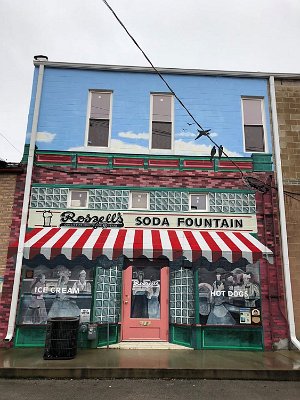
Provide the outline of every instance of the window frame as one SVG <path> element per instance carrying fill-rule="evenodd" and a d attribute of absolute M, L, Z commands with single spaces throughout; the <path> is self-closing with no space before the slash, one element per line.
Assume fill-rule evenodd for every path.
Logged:
<path fill-rule="evenodd" d="M 149 129 L 149 152 L 151 153 L 160 152 L 164 153 L 169 154 L 174 151 L 175 146 L 174 145 L 174 96 L 172 93 L 168 92 L 151 92 L 150 95 L 150 108 Z M 152 128 L 153 122 L 170 122 L 171 124 L 171 148 L 169 149 L 153 148 L 152 145 Z M 156 96 L 166 96 L 171 97 L 171 110 L 170 121 L 153 121 L 153 107 L 154 97 Z"/>
<path fill-rule="evenodd" d="M 204 192 L 199 193 L 193 192 L 194 193 L 189 193 L 189 211 L 194 213 L 195 212 L 208 212 L 209 210 L 209 198 L 208 193 Z M 206 199 L 206 208 L 204 209 L 198 210 L 192 209 L 192 196 L 199 196 L 201 195 L 205 195 Z"/>
<path fill-rule="evenodd" d="M 111 142 L 112 119 L 112 103 L 113 91 L 108 89 L 89 89 L 88 94 L 87 110 L 86 115 L 86 123 L 85 132 L 84 147 L 85 147 L 102 150 L 110 148 Z M 110 100 L 109 121 L 108 139 L 108 143 L 107 147 L 105 146 L 94 146 L 89 144 L 89 124 L 91 117 L 91 113 L 92 97 L 93 93 L 106 93 L 110 94 Z M 97 118 L 100 120 L 105 120 L 107 119 L 101 118 Z"/>
<path fill-rule="evenodd" d="M 87 209 L 89 206 L 89 190 L 81 189 L 69 189 L 69 191 L 67 201 L 67 208 L 74 209 Z M 86 206 L 82 207 L 83 206 L 79 206 L 75 207 L 71 205 L 72 197 L 72 193 L 74 192 L 83 192 L 87 193 L 87 197 Z"/>
<path fill-rule="evenodd" d="M 144 191 L 140 191 L 141 190 L 137 191 L 130 191 L 129 202 L 129 204 L 128 209 L 131 210 L 150 210 L 150 192 Z M 132 198 L 133 194 L 140 194 L 138 193 L 146 194 L 147 196 L 147 203 L 146 208 L 139 208 L 133 207 L 133 203 Z"/>
<path fill-rule="evenodd" d="M 265 98 L 263 97 L 251 96 L 241 96 L 241 107 L 242 121 L 243 143 L 243 149 L 244 153 L 251 153 L 249 154 L 256 153 L 260 153 L 265 154 L 263 153 L 268 153 L 268 144 L 267 135 L 266 124 L 265 103 Z M 245 100 L 258 100 L 260 101 L 261 109 L 261 113 L 263 133 L 264 147 L 264 151 L 250 151 L 246 150 L 246 142 L 245 127 L 244 108 L 243 101 Z M 253 124 L 253 126 L 259 126 L 254 124 Z M 250 126 L 252 125 L 248 125 L 246 126 Z"/>

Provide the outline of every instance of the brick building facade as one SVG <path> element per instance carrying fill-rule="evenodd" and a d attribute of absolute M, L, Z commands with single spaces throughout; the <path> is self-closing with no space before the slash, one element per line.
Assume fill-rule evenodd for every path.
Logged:
<path fill-rule="evenodd" d="M 110 343 L 132 340 L 168 341 L 197 349 L 220 348 L 270 350 L 289 337 L 285 305 L 278 220 L 278 202 L 276 190 L 272 189 L 273 177 L 271 128 L 269 108 L 268 81 L 265 76 L 180 70 L 163 70 L 179 97 L 184 99 L 190 110 L 208 126 L 212 127 L 211 142 L 205 133 L 197 142 L 198 130 L 152 71 L 146 68 L 106 66 L 88 66 L 37 61 L 36 65 L 28 126 L 28 130 L 36 140 L 30 144 L 32 150 L 36 144 L 29 203 L 29 211 L 23 256 L 21 282 L 14 335 L 14 346 L 43 346 L 47 319 L 54 317 L 79 317 L 81 326 L 79 341 L 83 347 L 99 347 L 106 344 L 108 331 Z M 11 233 L 11 247 L 4 280 L 5 295 L 0 305 L 0 310 L 5 316 L 0 326 L 1 339 L 6 336 L 15 263 L 13 257 L 16 252 L 24 181 L 20 176 L 13 213 L 15 225 Z M 41 99 L 37 128 L 33 127 L 36 98 Z M 213 154 L 212 144 L 220 148 L 222 142 L 225 154 Z M 43 67 L 43 87 L 37 85 Z"/>
<path fill-rule="evenodd" d="M 15 164 L 9 164 L 3 163 L 3 166 L 0 167 L 0 185 L 1 189 L 0 194 L 0 236 L 1 240 L 0 253 L 0 296 L 1 298 L 2 287 L 4 274 L 6 269 L 7 253 L 10 238 L 10 234 L 11 228 L 13 224 L 12 216 L 15 196 L 16 187 L 16 183 L 19 178 L 19 175 L 24 171 L 19 165 Z"/>
<path fill-rule="evenodd" d="M 295 318 L 296 331 L 298 338 L 300 335 L 300 278 L 298 272 L 298 258 L 300 254 L 299 246 L 300 242 L 299 226 L 300 220 L 300 205 L 299 201 L 300 187 L 300 165 L 299 161 L 300 151 L 300 81 L 296 79 L 278 79 L 276 82 L 276 98 L 279 128 L 283 178 L 284 190 L 290 193 L 292 197 L 285 195 L 285 204 L 289 252 L 289 256 L 292 281 L 293 298 Z"/>

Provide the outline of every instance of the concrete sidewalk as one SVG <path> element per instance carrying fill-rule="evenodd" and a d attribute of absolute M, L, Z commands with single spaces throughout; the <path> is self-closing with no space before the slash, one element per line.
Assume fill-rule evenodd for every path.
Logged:
<path fill-rule="evenodd" d="M 90 378 L 149 378 L 214 379 L 291 380 L 300 381 L 300 352 L 292 351 L 262 352 L 214 350 L 138 350 L 104 349 L 79 350 L 76 358 L 69 360 L 43 360 L 43 349 L 36 348 L 28 349 L 0 349 L 0 378 L 71 378 L 75 379 Z"/>

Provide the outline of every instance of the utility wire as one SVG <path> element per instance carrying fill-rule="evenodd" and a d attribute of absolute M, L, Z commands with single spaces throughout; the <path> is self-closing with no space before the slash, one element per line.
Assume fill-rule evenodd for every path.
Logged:
<path fill-rule="evenodd" d="M 180 104 L 185 110 L 191 118 L 195 124 L 199 127 L 202 132 L 204 129 L 195 118 L 189 110 L 175 92 L 166 80 L 159 71 L 154 65 L 150 59 L 137 42 L 136 40 L 130 33 L 124 24 L 113 9 L 106 0 L 102 0 L 104 4 L 105 4 L 128 35 L 137 47 L 141 52 L 153 69 L 164 83 Z M 246 185 L 252 190 L 254 189 L 247 180 L 247 178 L 244 178 L 244 174 L 240 167 L 228 156 L 224 150 L 221 151 L 227 159 L 232 162 L 239 171 L 241 173 L 241 177 Z M 208 134 L 204 135 L 219 149 L 221 148 Z M 300 200 L 296 198 L 286 191 L 283 191 L 285 195 L 292 198 L 297 201 L 300 201 Z M 256 179 L 266 186 L 268 186 L 277 190 L 279 189 L 270 185 L 266 184 L 259 179 Z M 299 195 L 294 193 L 292 194 Z"/>
<path fill-rule="evenodd" d="M 116 13 L 106 0 L 102 0 L 103 2 L 108 8 L 131 39 L 137 47 L 141 52 L 153 69 L 164 83 L 180 104 L 185 110 L 194 122 L 200 129 L 202 131 L 204 131 L 203 127 L 199 123 L 185 105 L 182 101 L 177 95 L 166 80 L 152 62 L 137 42 L 136 40 L 130 33 L 124 24 L 120 19 Z M 244 174 L 240 167 L 223 151 L 224 156 L 232 162 L 241 174 L 241 178 L 243 178 Z M 206 137 L 208 137 L 211 142 L 219 149 L 220 147 L 207 133 Z"/>
<path fill-rule="evenodd" d="M 11 146 L 21 154 L 23 153 L 11 143 L 5 136 L 5 135 L 0 132 L 0 134 Z"/>

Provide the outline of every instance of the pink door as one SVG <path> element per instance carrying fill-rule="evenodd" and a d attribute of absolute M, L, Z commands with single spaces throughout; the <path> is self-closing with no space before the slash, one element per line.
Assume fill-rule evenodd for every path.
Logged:
<path fill-rule="evenodd" d="M 167 267 L 143 266 L 145 267 L 131 266 L 123 271 L 123 294 L 122 317 L 122 340 L 127 341 L 168 341 L 168 330 L 169 324 L 168 317 L 169 295 L 169 271 Z"/>

